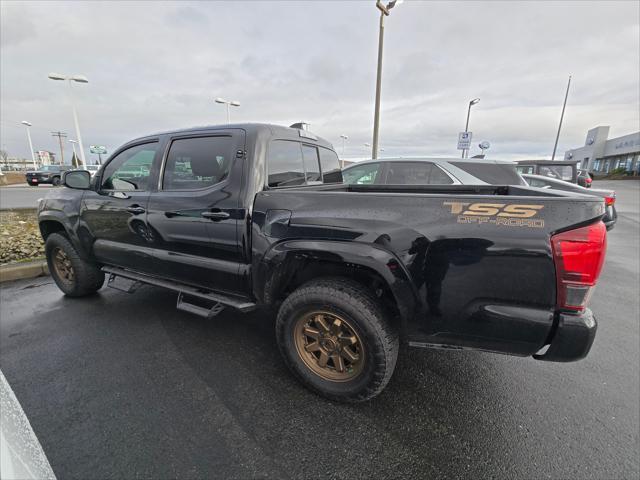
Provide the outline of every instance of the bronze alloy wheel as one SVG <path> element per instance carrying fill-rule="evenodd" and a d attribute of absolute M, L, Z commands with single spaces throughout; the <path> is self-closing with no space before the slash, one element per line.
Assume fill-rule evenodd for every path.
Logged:
<path fill-rule="evenodd" d="M 351 325 L 343 318 L 337 315 L 323 311 L 314 311 L 298 318 L 294 327 L 294 341 L 299 357 L 310 370 L 326 380 L 337 382 L 351 381 L 361 373 L 365 360 L 365 353 L 360 338 Z"/>
<path fill-rule="evenodd" d="M 75 274 L 73 267 L 69 258 L 62 248 L 57 247 L 53 250 L 52 255 L 53 265 L 57 275 L 60 279 L 66 283 L 71 284 L 74 282 Z"/>

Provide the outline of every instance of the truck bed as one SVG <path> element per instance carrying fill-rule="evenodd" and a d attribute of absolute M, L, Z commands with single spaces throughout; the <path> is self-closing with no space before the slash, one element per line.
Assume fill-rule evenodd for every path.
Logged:
<path fill-rule="evenodd" d="M 594 197 L 516 186 L 499 186 L 325 185 L 265 191 L 257 194 L 254 205 L 254 238 L 255 267 L 268 255 L 270 250 L 285 242 L 300 255 L 315 242 L 331 242 L 336 263 L 349 261 L 347 250 L 374 258 L 380 252 L 388 253 L 387 267 L 398 277 L 397 288 L 412 307 L 406 327 L 409 341 L 415 344 L 481 349 L 520 355 L 532 355 L 542 347 L 554 328 L 554 313 L 556 301 L 556 277 L 550 242 L 551 234 L 600 220 L 604 212 L 604 201 Z"/>

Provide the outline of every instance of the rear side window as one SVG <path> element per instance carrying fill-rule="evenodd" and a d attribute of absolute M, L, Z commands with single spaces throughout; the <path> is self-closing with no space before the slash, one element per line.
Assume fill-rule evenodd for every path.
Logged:
<path fill-rule="evenodd" d="M 341 183 L 343 180 L 342 172 L 340 167 L 340 163 L 336 153 L 328 149 L 320 147 L 319 149 L 321 167 L 323 174 L 323 183 Z"/>
<path fill-rule="evenodd" d="M 165 166 L 163 181 L 163 190 L 193 190 L 205 188 L 221 182 L 227 178 L 231 167 L 233 150 L 233 136 L 216 136 L 214 137 L 203 137 L 180 139 L 174 140 L 170 147 Z"/>
<path fill-rule="evenodd" d="M 494 185 L 524 185 L 525 183 L 516 170 L 515 165 L 505 164 L 500 164 L 477 162 L 451 162 L 451 164 L 460 169 L 484 182 Z"/>
<path fill-rule="evenodd" d="M 388 165 L 388 171 L 386 180 L 386 184 L 405 185 L 441 185 L 452 184 L 453 180 L 437 166 L 429 162 L 390 162 Z"/>
<path fill-rule="evenodd" d="M 305 183 L 305 176 L 302 153 L 301 144 L 293 141 L 273 140 L 269 146 L 267 161 L 268 177 L 268 187 L 277 187 L 301 185 Z"/>

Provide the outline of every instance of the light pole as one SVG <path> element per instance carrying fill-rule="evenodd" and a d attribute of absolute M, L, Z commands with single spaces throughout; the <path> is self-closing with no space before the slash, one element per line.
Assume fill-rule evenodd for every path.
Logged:
<path fill-rule="evenodd" d="M 33 166 L 34 170 L 37 170 L 37 167 L 35 157 L 35 153 L 33 148 L 32 141 L 30 133 L 30 128 L 32 124 L 26 120 L 21 122 L 22 124 L 26 126 L 27 136 L 30 150 L 32 159 Z"/>
<path fill-rule="evenodd" d="M 346 135 L 343 134 L 339 136 L 342 140 L 342 168 L 344 168 L 344 163 L 345 147 L 345 143 L 346 141 L 349 137 Z"/>
<path fill-rule="evenodd" d="M 468 131 L 470 116 L 471 107 L 476 104 L 480 102 L 480 98 L 475 98 L 469 102 L 466 122 L 465 129 L 465 133 L 468 133 Z M 461 158 L 465 158 L 468 154 L 468 150 L 467 149 L 463 149 Z"/>
<path fill-rule="evenodd" d="M 73 97 L 73 93 L 72 82 L 84 83 L 88 83 L 87 77 L 83 75 L 74 75 L 70 76 L 56 73 L 49 73 L 48 78 L 54 80 L 68 81 L 70 92 L 70 100 L 72 107 L 75 126 L 77 140 L 80 148 L 80 158 L 83 166 L 86 166 L 84 151 L 79 125 L 78 117 Z"/>
<path fill-rule="evenodd" d="M 237 101 L 228 101 L 219 97 L 214 100 L 217 103 L 226 105 L 227 123 L 228 124 L 230 124 L 230 106 L 240 107 L 240 103 Z"/>
<path fill-rule="evenodd" d="M 376 7 L 380 10 L 379 31 L 378 57 L 377 64 L 376 91 L 375 103 L 374 122 L 372 148 L 372 159 L 376 159 L 378 151 L 379 125 L 380 105 L 381 85 L 383 49 L 384 35 L 384 18 L 390 14 L 390 10 L 395 6 L 401 4 L 403 0 L 391 0 L 385 7 L 380 0 L 377 0 Z"/>
<path fill-rule="evenodd" d="M 71 139 L 68 140 L 72 145 L 74 159 L 75 157 L 77 162 L 77 155 L 75 146 L 77 142 L 76 140 Z M 73 158 L 72 160 L 72 167 L 73 165 Z"/>
<path fill-rule="evenodd" d="M 556 151 L 563 120 L 564 115 L 570 86 L 571 80 L 571 75 L 569 75 L 569 77 L 565 96 L 562 110 L 558 129 L 556 137 L 551 160 L 553 161 L 555 158 Z"/>

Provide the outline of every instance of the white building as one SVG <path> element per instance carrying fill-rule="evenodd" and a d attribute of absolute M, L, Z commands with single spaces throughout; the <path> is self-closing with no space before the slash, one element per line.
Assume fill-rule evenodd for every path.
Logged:
<path fill-rule="evenodd" d="M 596 174 L 607 174 L 616 169 L 621 168 L 633 175 L 640 175 L 640 132 L 634 133 L 620 137 L 608 139 L 610 126 L 599 126 L 590 130 L 587 134 L 584 146 L 570 150 L 565 153 L 564 160 L 578 160 L 578 167 L 592 172 Z"/>

